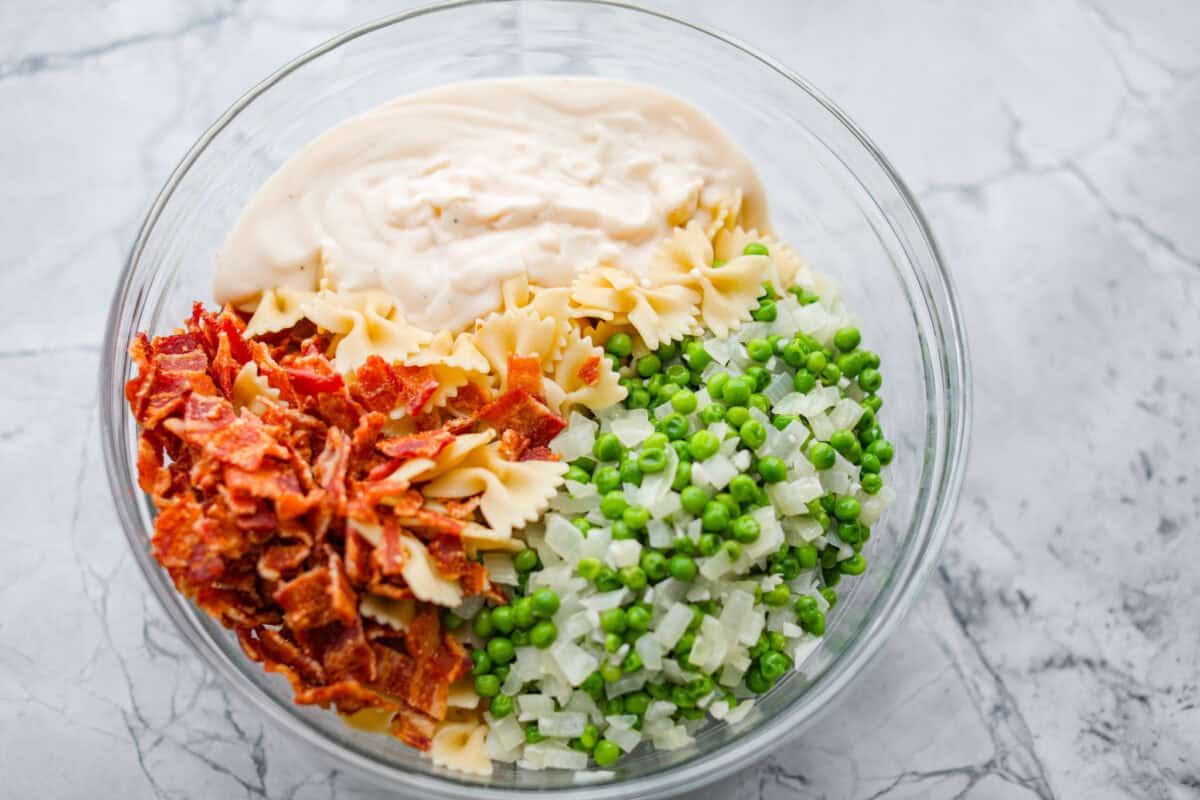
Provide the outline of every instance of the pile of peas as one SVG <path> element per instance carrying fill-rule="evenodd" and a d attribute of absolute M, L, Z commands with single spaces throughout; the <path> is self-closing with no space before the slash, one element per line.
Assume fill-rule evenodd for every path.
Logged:
<path fill-rule="evenodd" d="M 750 409 L 759 409 L 781 431 L 799 418 L 775 413 L 763 391 L 775 373 L 787 369 L 797 392 L 806 393 L 821 385 L 838 387 L 844 396 L 853 391 L 865 412 L 853 430 L 836 430 L 826 443 L 810 437 L 805 455 L 819 471 L 833 467 L 837 453 L 860 468 L 862 491 L 875 495 L 883 486 L 880 470 L 892 460 L 893 450 L 876 419 L 883 402 L 876 393 L 882 384 L 879 356 L 860 347 L 860 332 L 854 328 L 838 329 L 831 349 L 804 333 L 753 339 L 746 343 L 747 355 L 754 363 L 739 374 L 731 369 L 702 376 L 713 360 L 700 339 L 686 338 L 635 358 L 633 338 L 621 332 L 610 336 L 604 349 L 627 391 L 626 408 L 648 410 L 656 431 L 635 449 L 627 449 L 613 433 L 598 436 L 591 455 L 571 462 L 565 480 L 594 484 L 601 496 L 600 511 L 610 523 L 613 540 L 636 539 L 642 544 L 640 564 L 616 570 L 592 558 L 580 560 L 576 572 L 602 592 L 627 587 L 632 598 L 627 605 L 602 612 L 600 621 L 609 654 L 631 645 L 620 664 L 606 663 L 581 685 L 607 715 L 630 714 L 640 717 L 655 698 L 675 703 L 677 721 L 704 717 L 697 703 L 716 689 L 716 675 L 703 675 L 687 659 L 705 615 L 721 613 L 716 601 L 691 603 L 693 619 L 671 654 L 697 676 L 681 686 L 652 681 L 642 690 L 613 699 L 605 698 L 604 686 L 643 667 L 632 645 L 649 630 L 651 606 L 640 599 L 646 588 L 669 577 L 688 583 L 698 576 L 697 559 L 725 551 L 734 561 L 762 532 L 752 510 L 771 504 L 764 487 L 787 479 L 787 466 L 781 458 L 753 456 L 768 437 L 763 423 L 751 417 Z M 526 594 L 527 576 L 541 566 L 535 551 L 527 549 L 514 556 L 521 584 L 513 604 L 480 611 L 472 625 L 487 647 L 473 652 L 476 693 L 491 700 L 491 714 L 502 718 L 513 711 L 513 698 L 500 692 L 516 646 L 551 647 L 558 635 L 551 618 L 561 602 L 547 587 Z M 791 581 L 803 571 L 821 567 L 823 600 L 831 607 L 837 602 L 836 588 L 843 575 L 860 575 L 868 565 L 860 552 L 872 531 L 858 520 L 861 508 L 858 498 L 830 493 L 808 504 L 808 511 L 824 530 L 855 549 L 855 556 L 840 561 L 836 540 L 824 547 L 783 545 L 756 574 L 770 573 Z M 628 504 L 621 488 L 667 468 L 666 448 L 674 449 L 679 463 L 672 486 L 684 510 L 701 520 L 702 532 L 697 542 L 681 535 L 666 548 L 649 547 L 647 529 L 652 516 L 646 508 Z M 717 454 L 722 442 L 706 428 L 722 420 L 751 456 L 750 467 L 717 494 L 692 483 L 692 464 Z M 754 694 L 768 691 L 793 665 L 782 633 L 764 633 L 749 653 L 754 662 L 745 675 L 745 684 Z M 825 618 L 814 595 L 793 596 L 785 582 L 755 598 L 767 607 L 793 606 L 800 628 L 814 635 L 824 634 Z M 619 758 L 620 749 L 591 725 L 570 744 L 604 766 Z M 776 294 L 768 283 L 751 317 L 760 323 L 777 319 Z M 819 297 L 798 286 L 789 290 L 803 306 L 818 301 Z M 699 410 L 696 392 L 705 387 L 713 404 Z M 533 722 L 524 728 L 530 744 L 543 739 Z M 593 525 L 581 516 L 572 522 L 586 536 Z M 746 254 L 768 254 L 767 248 L 758 243 L 746 246 Z M 655 410 L 669 402 L 670 412 L 656 418 Z M 721 689 L 731 706 L 737 702 L 731 691 Z"/>

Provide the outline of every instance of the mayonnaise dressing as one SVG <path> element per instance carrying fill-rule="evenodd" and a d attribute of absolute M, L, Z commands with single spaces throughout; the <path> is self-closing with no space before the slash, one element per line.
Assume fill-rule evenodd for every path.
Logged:
<path fill-rule="evenodd" d="M 336 289 L 384 288 L 396 297 L 407 320 L 429 330 L 462 329 L 500 305 L 500 282 L 523 272 L 534 285 L 568 286 L 579 273 L 602 263 L 641 273 L 653 250 L 673 226 L 741 191 L 745 224 L 763 226 L 767 209 L 760 183 L 750 161 L 709 117 L 681 99 L 647 86 L 617 80 L 586 78 L 524 78 L 459 83 L 404 97 L 353 118 L 327 131 L 280 168 L 251 201 L 218 254 L 214 286 L 218 302 L 251 303 L 269 288 L 315 289 L 323 278 Z"/>

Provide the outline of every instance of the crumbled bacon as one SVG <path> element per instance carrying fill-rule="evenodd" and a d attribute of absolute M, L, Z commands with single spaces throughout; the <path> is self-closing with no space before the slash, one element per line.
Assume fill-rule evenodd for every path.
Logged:
<path fill-rule="evenodd" d="M 541 360 L 535 356 L 523 356 L 515 354 L 509 354 L 507 358 L 507 387 L 509 391 L 520 390 L 539 400 L 544 398 Z"/>
<path fill-rule="evenodd" d="M 595 355 L 588 359 L 579 369 L 576 376 L 586 385 L 593 386 L 599 381 L 601 374 L 601 356 Z"/>
<path fill-rule="evenodd" d="M 373 356 L 347 381 L 327 359 L 331 338 L 305 322 L 290 330 L 247 340 L 244 318 L 231 308 L 212 313 L 196 305 L 184 331 L 152 340 L 139 334 L 129 350 L 138 374 L 126 385 L 126 396 L 141 429 L 137 457 L 139 484 L 157 506 L 152 552 L 180 589 L 208 613 L 236 632 L 247 655 L 290 680 L 298 703 L 331 706 L 347 713 L 374 706 L 396 710 L 393 734 L 412 745 L 428 748 L 436 722 L 446 716 L 449 685 L 471 670 L 463 645 L 441 629 L 437 608 L 417 600 L 418 614 L 405 634 L 363 620 L 358 607 L 364 592 L 397 599 L 415 598 L 403 575 L 408 558 L 405 537 L 423 539 L 437 573 L 460 583 L 466 593 L 506 603 L 481 564 L 466 555 L 461 535 L 480 504 L 479 496 L 446 502 L 444 511 L 426 507 L 424 497 L 395 472 L 409 460 L 435 458 L 481 420 L 500 429 L 514 459 L 538 454 L 557 430 L 554 416 L 540 400 L 540 366 L 517 357 L 510 372 L 517 389 L 499 403 L 479 384 L 466 384 L 445 408 L 428 408 L 438 386 L 430 367 L 393 366 Z M 277 400 L 262 397 L 256 413 L 232 406 L 232 384 L 247 362 L 280 394 Z M 383 435 L 397 407 L 411 418 L 408 435 Z"/>

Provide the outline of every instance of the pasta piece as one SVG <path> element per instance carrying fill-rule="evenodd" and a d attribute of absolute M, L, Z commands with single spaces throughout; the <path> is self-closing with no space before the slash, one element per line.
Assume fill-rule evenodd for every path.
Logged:
<path fill-rule="evenodd" d="M 748 244 L 757 242 L 767 247 L 782 291 L 793 285 L 798 274 L 810 268 L 792 248 L 768 233 L 760 233 L 753 229 L 747 230 L 737 227 L 732 229 L 719 231 L 714 240 L 714 252 L 716 258 L 728 261 L 741 255 Z"/>
<path fill-rule="evenodd" d="M 482 776 L 490 776 L 492 772 L 492 764 L 484 749 L 487 735 L 487 726 L 478 721 L 463 721 L 455 722 L 448 721 L 440 723 L 432 741 L 430 755 L 434 764 L 465 773 Z"/>
<path fill-rule="evenodd" d="M 450 686 L 447 701 L 448 707 L 453 708 L 472 710 L 478 707 L 480 696 L 475 692 L 472 678 L 466 676 Z"/>
<path fill-rule="evenodd" d="M 445 579 L 438 574 L 428 552 L 423 543 L 409 535 L 402 535 L 401 540 L 406 552 L 406 562 L 401 571 L 403 578 L 418 599 L 441 606 L 456 607 L 462 602 L 464 595 L 458 582 Z"/>
<path fill-rule="evenodd" d="M 490 365 L 491 371 L 497 378 L 502 392 L 507 389 L 507 363 L 509 354 L 539 357 L 545 365 L 557 356 L 559 333 L 556 319 L 544 318 L 527 309 L 518 309 L 499 314 L 493 314 L 478 324 L 474 336 L 474 344 Z"/>
<path fill-rule="evenodd" d="M 572 286 L 572 299 L 581 315 L 615 323 L 628 322 L 636 329 L 648 348 L 655 349 L 661 344 L 681 338 L 695 327 L 700 296 L 689 287 L 681 285 L 643 286 L 634 275 L 617 269 L 601 267 L 583 274 Z"/>
<path fill-rule="evenodd" d="M 432 335 L 406 322 L 394 302 L 386 292 L 371 290 L 363 292 L 337 292 L 325 290 L 304 305 L 305 316 L 317 325 L 338 335 L 334 343 L 334 365 L 341 372 L 348 372 L 358 367 L 371 355 L 377 355 L 388 361 L 401 361 L 432 340 Z"/>
<path fill-rule="evenodd" d="M 770 260 L 767 256 L 749 255 L 737 256 L 719 267 L 713 266 L 714 255 L 712 246 L 701 227 L 693 221 L 687 228 L 678 230 L 666 241 L 652 264 L 652 278 L 663 285 L 680 285 L 697 290 L 701 296 L 701 320 L 717 337 L 724 337 L 741 322 L 750 319 L 750 312 L 763 292 L 762 284 L 769 273 Z"/>
<path fill-rule="evenodd" d="M 601 410 L 622 401 L 627 395 L 627 391 L 619 382 L 619 378 L 610 361 L 604 357 L 604 350 L 573 331 L 568 338 L 568 345 L 554 368 L 552 383 L 547 385 L 547 400 L 564 415 L 575 405 L 582 405 L 594 410 Z"/>
<path fill-rule="evenodd" d="M 743 193 L 739 188 L 731 195 L 723 195 L 718 197 L 715 202 L 706 205 L 702 202 L 697 214 L 694 219 L 702 225 L 708 238 L 712 241 L 723 231 L 732 230 L 738 226 L 742 217 Z"/>
<path fill-rule="evenodd" d="M 393 484 L 400 490 L 406 489 L 411 485 L 432 479 L 456 467 L 475 450 L 491 442 L 497 433 L 491 429 L 487 429 L 478 433 L 461 434 L 434 458 L 415 458 L 404 462 L 387 478 L 388 484 Z M 394 504 L 394 499 L 386 496 L 379 501 L 385 504 Z M 376 545 L 378 540 L 372 540 Z"/>
<path fill-rule="evenodd" d="M 317 292 L 291 289 L 269 289 L 263 293 L 244 333 L 247 338 L 292 327 L 305 317 L 304 305 L 315 296 Z"/>
<path fill-rule="evenodd" d="M 464 549 L 470 558 L 480 551 L 499 551 L 518 552 L 524 548 L 524 543 L 510 536 L 504 535 L 492 529 L 474 522 L 467 522 L 460 537 L 464 545 Z"/>
<path fill-rule="evenodd" d="M 251 412 L 261 416 L 266 409 L 262 398 L 274 402 L 279 402 L 280 394 L 278 389 L 271 387 L 265 378 L 259 374 L 256 362 L 252 360 L 245 363 L 240 370 L 234 380 L 232 401 L 237 410 L 247 406 Z"/>
<path fill-rule="evenodd" d="M 489 361 L 477 350 L 472 335 L 464 333 L 454 336 L 448 331 L 442 331 L 435 335 L 432 341 L 407 360 L 408 364 L 414 366 L 429 366 L 438 385 L 438 389 L 429 402 L 431 407 L 441 406 L 456 395 L 461 388 L 471 382 L 487 385 L 487 375 L 490 369 Z"/>
<path fill-rule="evenodd" d="M 409 599 L 398 599 L 365 593 L 360 602 L 359 610 L 362 616 L 391 627 L 399 631 L 406 631 L 415 616 L 416 609 L 414 600 Z"/>
<path fill-rule="evenodd" d="M 490 527 L 498 536 L 509 537 L 515 528 L 521 528 L 538 517 L 548 506 L 550 498 L 554 495 L 567 469 L 567 464 L 551 461 L 534 461 L 514 462 L 503 459 L 499 453 L 500 443 L 493 443 L 474 451 L 459 465 L 424 486 L 423 491 L 428 497 L 447 498 L 463 498 L 481 494 L 480 511 Z"/>

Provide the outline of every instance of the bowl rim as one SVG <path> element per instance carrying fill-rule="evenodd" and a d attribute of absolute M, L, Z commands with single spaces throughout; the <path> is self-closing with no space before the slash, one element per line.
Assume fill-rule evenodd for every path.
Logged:
<path fill-rule="evenodd" d="M 578 800 L 598 800 L 618 794 L 648 799 L 693 789 L 762 760 L 788 739 L 793 730 L 827 708 L 868 665 L 913 606 L 934 567 L 954 517 L 968 455 L 972 405 L 971 372 L 966 333 L 951 276 L 925 216 L 909 188 L 873 141 L 833 102 L 790 68 L 733 36 L 662 11 L 621 0 L 553 0 L 563 5 L 606 7 L 642 14 L 687 28 L 742 52 L 802 89 L 856 139 L 900 197 L 903 211 L 910 215 L 932 265 L 936 285 L 930 287 L 924 273 L 915 273 L 943 348 L 933 356 L 943 363 L 942 385 L 946 399 L 940 473 L 924 537 L 914 541 L 917 551 L 908 577 L 839 657 L 843 668 L 834 675 L 825 674 L 785 708 L 700 758 L 690 758 L 654 774 L 548 790 Z M 119 340 L 121 315 L 135 290 L 131 280 L 153 229 L 184 175 L 224 128 L 256 99 L 289 74 L 345 44 L 376 31 L 431 14 L 474 6 L 522 3 L 529 0 L 445 0 L 369 21 L 344 31 L 293 58 L 243 94 L 203 132 L 171 172 L 147 213 L 123 266 L 110 303 L 100 361 L 101 438 L 110 491 L 128 543 L 161 608 L 202 658 L 264 717 L 340 763 L 352 767 L 375 782 L 384 781 L 397 790 L 413 790 L 450 798 L 517 798 L 547 790 L 534 787 L 505 788 L 457 780 L 452 776 L 412 772 L 380 763 L 327 737 L 312 726 L 299 724 L 297 716 L 253 685 L 193 624 L 164 583 L 150 580 L 147 570 L 158 565 L 147 552 L 129 495 L 128 460 L 112 423 L 124 412 L 123 381 L 116 378 L 126 348 Z M 793 706 L 815 691 L 819 702 L 797 719 Z"/>

